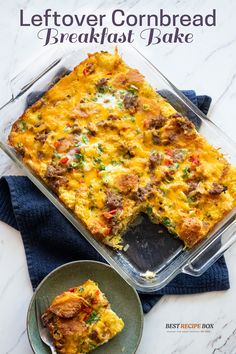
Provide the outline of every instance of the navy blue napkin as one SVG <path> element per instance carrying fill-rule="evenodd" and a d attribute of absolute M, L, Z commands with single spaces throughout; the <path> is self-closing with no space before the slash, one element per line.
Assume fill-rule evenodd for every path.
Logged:
<path fill-rule="evenodd" d="M 20 231 L 24 245 L 29 273 L 33 288 L 35 289 L 42 279 L 51 271 L 57 267 L 67 262 L 86 259 L 92 260 L 105 261 L 100 255 L 54 206 L 33 184 L 27 177 L 19 176 L 8 176 L 0 178 L 0 220 Z M 147 313 L 164 294 L 188 294 L 228 289 L 229 285 L 228 270 L 223 256 L 200 277 L 193 277 L 184 274 L 180 274 L 165 287 L 154 294 L 140 294 L 140 298 L 143 306 L 144 313 Z M 195 91 L 185 91 L 186 96 L 190 98 L 206 114 L 210 104 L 210 98 L 206 96 L 196 96 Z"/>

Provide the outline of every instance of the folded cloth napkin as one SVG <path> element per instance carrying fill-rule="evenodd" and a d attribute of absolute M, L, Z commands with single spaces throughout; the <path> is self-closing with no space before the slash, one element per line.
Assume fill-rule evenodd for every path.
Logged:
<path fill-rule="evenodd" d="M 34 289 L 47 274 L 57 267 L 67 262 L 86 259 L 101 261 L 105 261 L 100 255 L 58 210 L 33 184 L 27 177 L 19 176 L 9 176 L 0 178 L 0 220 L 20 231 L 24 245 L 30 278 Z M 193 277 L 184 274 L 180 274 L 165 287 L 154 294 L 140 294 L 140 298 L 143 306 L 144 313 L 149 312 L 156 302 L 165 294 L 189 294 L 209 291 L 224 290 L 229 288 L 228 270 L 224 258 L 222 257 L 200 277 Z M 206 113 L 210 104 L 210 98 L 206 96 L 196 96 L 193 90 L 183 92 Z"/>

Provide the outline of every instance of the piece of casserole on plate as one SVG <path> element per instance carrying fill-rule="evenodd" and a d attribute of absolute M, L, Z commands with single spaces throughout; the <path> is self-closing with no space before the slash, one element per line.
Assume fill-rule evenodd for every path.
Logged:
<path fill-rule="evenodd" d="M 87 353 L 108 341 L 122 331 L 124 324 L 122 320 L 113 312 L 105 295 L 100 290 L 94 281 L 88 280 L 77 287 L 72 288 L 57 296 L 42 316 L 42 320 L 47 327 L 53 339 L 54 346 L 59 354 L 82 354 Z"/>

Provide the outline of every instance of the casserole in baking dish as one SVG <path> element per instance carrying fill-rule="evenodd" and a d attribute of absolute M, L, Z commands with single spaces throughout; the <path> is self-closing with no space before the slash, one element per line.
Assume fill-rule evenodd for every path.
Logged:
<path fill-rule="evenodd" d="M 136 219 L 129 231 L 121 235 L 124 247 L 120 250 L 115 250 L 94 237 L 80 220 L 57 196 L 48 185 L 24 161 L 19 151 L 10 145 L 8 138 L 16 119 L 24 113 L 27 107 L 31 106 L 60 79 L 66 74 L 73 71 L 77 64 L 87 59 L 87 52 L 93 53 L 100 49 L 93 46 L 86 46 L 85 50 L 81 49 L 73 50 L 62 47 L 47 52 L 47 54 L 35 59 L 32 64 L 10 81 L 12 97 L 0 110 L 0 146 L 8 155 L 32 181 L 60 211 L 116 270 L 124 278 L 133 286 L 140 291 L 151 292 L 158 290 L 170 282 L 175 276 L 181 272 L 196 276 L 201 274 L 225 252 L 236 240 L 236 230 L 235 209 L 228 214 L 209 232 L 208 237 L 203 238 L 191 248 L 186 248 L 180 238 L 174 237 L 164 226 L 151 222 L 149 216 L 154 209 L 149 208 Z M 213 146 L 220 150 L 231 164 L 236 165 L 236 145 L 198 109 L 134 47 L 122 45 L 119 49 L 119 53 L 128 66 L 139 70 L 154 89 L 158 91 L 160 96 L 165 97 L 171 105 L 173 109 L 184 117 L 188 117 L 196 126 L 201 135 Z M 102 46 L 101 49 L 113 53 L 115 49 L 111 46 Z M 212 121 L 217 120 L 217 111 L 213 110 L 212 115 Z M 223 198 L 226 194 L 222 192 L 219 196 Z M 168 219 L 163 219 L 164 223 L 168 224 Z M 104 173 L 102 165 L 100 173 Z M 151 134 L 151 130 L 147 129 L 148 134 Z M 109 160 L 113 160 L 112 153 Z M 132 142 L 126 138 L 127 143 Z M 159 147 L 155 145 L 155 150 Z"/>
<path fill-rule="evenodd" d="M 9 142 L 20 154 L 24 163 L 30 167 L 58 196 L 68 209 L 72 210 L 94 236 L 106 244 L 118 249 L 122 247 L 122 235 L 141 211 L 147 213 L 153 222 L 165 224 L 169 231 L 182 239 L 187 247 L 191 247 L 205 237 L 214 226 L 235 206 L 236 184 L 236 171 L 227 161 L 219 150 L 214 148 L 197 132 L 193 123 L 175 109 L 145 81 L 144 76 L 137 70 L 126 65 L 116 50 L 114 54 L 104 51 L 91 54 L 70 73 L 59 81 L 25 112 L 14 124 L 9 137 Z"/>

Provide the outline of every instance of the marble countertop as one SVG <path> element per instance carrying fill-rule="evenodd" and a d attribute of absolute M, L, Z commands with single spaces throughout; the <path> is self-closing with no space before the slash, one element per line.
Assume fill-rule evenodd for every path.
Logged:
<path fill-rule="evenodd" d="M 10 78 L 32 62 L 40 54 L 48 55 L 48 47 L 44 47 L 35 37 L 36 28 L 19 28 L 19 10 L 24 9 L 29 15 L 50 7 L 62 12 L 98 13 L 102 11 L 106 13 L 117 7 L 131 13 L 151 13 L 160 8 L 164 8 L 167 12 L 186 13 L 192 14 L 197 13 L 205 14 L 215 8 L 217 13 L 217 27 L 191 29 L 194 34 L 194 42 L 190 44 L 162 44 L 146 47 L 140 39 L 134 44 L 180 89 L 194 88 L 198 94 L 209 94 L 213 99 L 209 116 L 227 135 L 236 141 L 236 121 L 234 116 L 236 93 L 236 34 L 235 30 L 236 10 L 236 2 L 232 0 L 223 1 L 219 0 L 140 0 L 90 1 L 76 0 L 40 2 L 36 0 L 15 0 L 1 3 L 0 24 L 0 41 L 3 49 L 0 53 L 0 85 L 1 91 L 0 106 L 6 102 L 11 96 Z M 143 337 L 137 354 L 210 354 L 236 354 L 236 313 L 235 309 L 236 287 L 236 269 L 235 264 L 236 244 L 226 252 L 226 258 L 229 269 L 231 287 L 228 291 L 179 296 L 164 296 L 145 318 Z M 22 242 L 19 232 L 0 222 L 0 349 L 1 354 L 32 354 L 27 338 L 26 327 L 26 312 L 32 294 Z M 214 323 L 214 328 L 206 332 L 167 332 L 166 323 Z M 0 175 L 20 174 L 18 170 L 4 153 L 0 152 Z M 71 49 L 78 46 L 71 43 Z"/>

